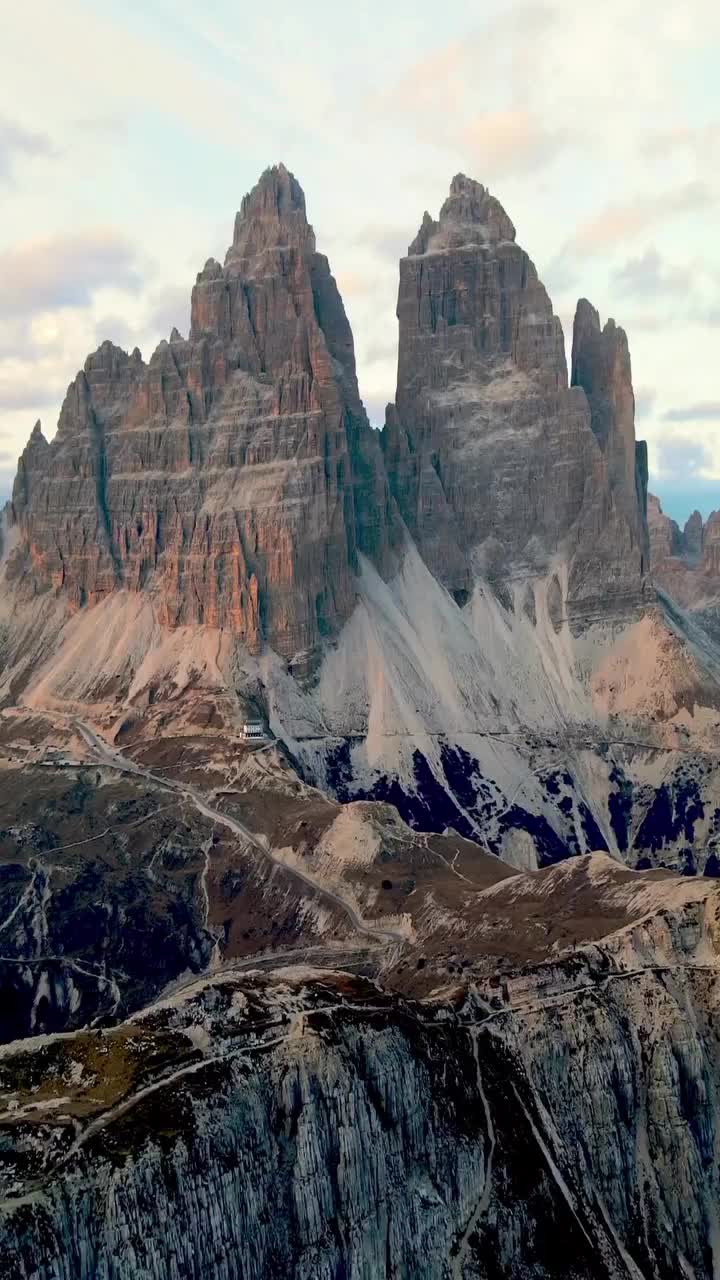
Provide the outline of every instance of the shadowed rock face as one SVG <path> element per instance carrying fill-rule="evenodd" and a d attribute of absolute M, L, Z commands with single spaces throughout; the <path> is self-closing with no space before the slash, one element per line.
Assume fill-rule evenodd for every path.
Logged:
<path fill-rule="evenodd" d="M 119 586 L 139 590 L 152 582 L 162 621 L 170 625 L 192 622 L 231 628 L 255 652 L 265 640 L 288 658 L 313 648 L 324 634 L 336 630 L 353 607 L 351 579 L 362 551 L 386 572 L 391 560 L 393 521 L 378 445 L 359 399 L 351 331 L 326 259 L 317 253 L 300 186 L 283 166 L 267 171 L 242 205 L 224 267 L 210 259 L 193 289 L 191 335 L 186 341 L 175 331 L 145 365 L 137 349 L 130 356 L 107 341 L 89 359 L 68 390 L 55 438 L 49 446 L 37 426 L 22 457 L 12 507 L 23 538 L 14 571 L 19 575 L 31 564 L 36 585 L 62 587 L 76 606 L 94 603 Z"/>
<path fill-rule="evenodd" d="M 640 457 L 635 438 L 634 416 L 635 406 L 629 349 L 625 331 L 609 319 L 601 329 L 599 315 L 586 299 L 580 299 L 574 321 L 571 383 L 584 389 L 590 407 L 592 428 L 607 461 L 608 481 L 612 497 L 625 519 L 642 554 L 641 572 L 645 572 L 648 564 L 649 546 L 646 517 L 647 495 L 646 453 Z"/>
<path fill-rule="evenodd" d="M 699 511 L 695 510 L 687 520 L 683 532 L 684 551 L 691 557 L 700 557 L 703 548 L 704 528 L 702 517 Z"/>
<path fill-rule="evenodd" d="M 618 836 L 607 803 L 615 797 L 605 743 L 712 746 L 718 705 L 716 648 L 691 646 L 681 617 L 637 612 L 652 596 L 647 580 L 647 450 L 635 438 L 630 362 L 624 333 L 581 300 L 574 328 L 572 387 L 568 382 L 562 333 L 545 290 L 499 202 L 474 181 L 458 176 L 436 222 L 427 215 L 400 269 L 398 391 L 379 444 L 359 400 L 350 330 L 327 261 L 317 253 L 300 185 L 281 167 L 267 172 L 240 207 L 224 267 L 211 259 L 196 280 L 188 340 L 174 331 L 149 362 L 104 343 L 70 388 L 52 444 L 36 428 L 20 463 L 9 533 L 11 588 L 0 595 L 0 705 L 91 705 L 118 719 L 200 679 L 248 700 L 303 763 L 307 776 L 344 799 L 387 799 L 422 830 L 453 828 L 525 866 L 603 847 L 634 860 L 647 854 L 642 816 L 651 799 L 629 764 Z M 679 825 L 661 805 L 648 836 L 651 851 L 687 866 L 687 846 L 704 838 L 710 818 Z M 319 656 L 313 687 L 301 687 L 267 651 L 260 667 L 247 655 L 272 647 L 301 671 Z M 553 776 L 567 763 L 568 788 L 545 789 L 538 766 Z M 589 734 L 600 746 L 591 767 L 575 758 Z M 699 804 L 711 816 L 718 802 L 698 775 Z M 67 621 L 66 598 L 76 606 L 99 603 Z M 660 768 L 646 786 L 660 789 L 666 774 Z M 697 557 L 697 520 L 687 533 Z M 515 744 L 510 768 L 502 735 Z M 704 543 L 717 556 L 710 529 Z"/>
<path fill-rule="evenodd" d="M 515 241 L 515 228 L 499 204 L 480 184 L 458 174 L 436 223 L 426 214 L 418 235 L 400 265 L 398 390 L 395 405 L 389 407 L 383 441 L 390 482 L 404 518 L 431 569 L 455 592 L 465 592 L 478 568 L 499 579 L 544 569 L 552 555 L 562 551 L 570 562 L 567 608 L 579 619 L 596 612 L 631 609 L 645 598 L 646 540 L 641 483 L 636 486 L 633 404 L 627 348 L 613 324 L 605 329 L 617 337 L 617 351 L 604 353 L 594 383 L 582 375 L 593 366 L 593 353 L 584 338 L 591 307 L 581 302 L 577 321 L 579 377 L 569 389 L 561 325 L 531 260 Z"/>

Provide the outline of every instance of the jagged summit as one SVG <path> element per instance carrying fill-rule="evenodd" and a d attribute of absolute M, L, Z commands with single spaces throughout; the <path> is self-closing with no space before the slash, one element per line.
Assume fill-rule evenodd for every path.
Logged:
<path fill-rule="evenodd" d="M 514 225 L 497 199 L 481 184 L 459 173 L 452 179 L 449 195 L 441 207 L 438 221 L 434 221 L 426 210 L 418 235 L 408 249 L 408 255 L 421 256 L 471 244 L 486 247 L 500 241 L 514 241 L 516 233 Z"/>
<path fill-rule="evenodd" d="M 245 196 L 235 219 L 233 242 L 226 255 L 226 266 L 236 263 L 246 264 L 247 260 L 275 249 L 296 249 L 302 253 L 311 254 L 315 252 L 315 237 L 306 215 L 305 196 L 299 183 L 283 164 L 266 170 L 250 193 Z"/>
<path fill-rule="evenodd" d="M 559 609 L 579 619 L 634 607 L 643 599 L 647 565 L 642 464 L 636 464 L 631 373 L 625 333 L 581 300 L 575 326 L 572 390 L 568 385 L 562 330 L 546 291 L 505 210 L 482 184 L 457 173 L 436 221 L 427 214 L 400 271 L 398 388 L 382 438 L 384 460 L 359 398 L 352 333 L 326 258 L 317 253 L 301 185 L 283 164 L 268 168 L 242 202 L 224 266 L 210 257 L 193 286 L 189 338 L 174 330 L 147 362 L 106 340 L 90 357 L 68 390 L 52 445 L 27 451 L 14 515 L 22 533 L 15 567 L 66 591 L 76 606 L 95 603 L 111 590 L 152 586 L 164 623 L 199 622 L 230 627 L 255 651 L 267 642 L 289 656 L 307 652 L 340 627 L 352 610 L 360 552 L 386 575 L 396 566 L 403 521 L 430 568 L 463 601 L 480 574 L 500 583 L 544 572 L 558 556 L 569 566 Z"/>
<path fill-rule="evenodd" d="M 644 444 L 635 440 L 635 408 L 629 347 L 626 332 L 609 318 L 602 328 L 599 314 L 586 298 L 580 298 L 574 320 L 570 385 L 584 389 L 590 409 L 591 426 L 602 452 L 606 466 L 608 486 L 616 508 L 622 515 L 629 540 L 625 545 L 626 555 L 636 561 L 639 554 L 639 571 L 642 578 L 647 575 L 650 562 L 647 523 L 647 462 Z"/>
<path fill-rule="evenodd" d="M 256 216 L 274 216 L 281 220 L 286 219 L 299 212 L 304 215 L 306 208 L 305 197 L 302 186 L 282 162 L 277 165 L 270 166 L 265 170 L 252 190 L 243 197 L 237 219 L 244 220 Z"/>
<path fill-rule="evenodd" d="M 703 546 L 704 524 L 702 516 L 699 510 L 695 509 L 688 518 L 685 524 L 683 532 L 685 547 L 689 555 L 697 557 L 701 554 Z"/>
<path fill-rule="evenodd" d="M 629 374 L 630 370 L 629 346 L 625 330 L 618 326 L 613 318 L 608 318 L 603 327 L 598 311 L 587 298 L 581 297 L 578 301 L 574 318 L 573 333 L 573 354 L 571 370 L 571 385 L 581 385 L 582 373 L 578 371 L 581 363 L 589 357 L 588 344 L 595 344 L 599 347 L 602 341 L 605 348 L 605 360 L 621 359 Z"/>
<path fill-rule="evenodd" d="M 225 266 L 211 259 L 194 284 L 190 337 L 173 331 L 146 362 L 106 341 L 90 356 L 68 391 L 55 439 L 34 434 L 21 458 L 7 529 L 3 567 L 10 613 L 26 608 L 23 638 L 0 616 L 0 659 L 13 647 L 0 689 L 26 687 L 13 664 L 18 654 L 48 662 L 42 696 L 92 700 L 99 686 L 123 709 L 149 681 L 171 680 L 176 658 L 229 689 L 242 668 L 309 776 L 343 796 L 391 795 L 420 826 L 438 820 L 517 859 L 553 858 L 588 848 L 625 849 L 609 818 L 609 761 L 596 757 L 570 811 L 543 791 L 529 759 L 496 755 L 495 734 L 554 735 L 564 760 L 569 726 L 616 737 L 610 718 L 633 718 L 629 736 L 663 734 L 666 723 L 697 704 L 697 733 L 712 734 L 717 691 L 661 620 L 649 579 L 646 522 L 647 453 L 635 437 L 631 372 L 626 336 L 614 322 L 604 325 L 587 299 L 579 303 L 570 387 L 560 324 L 528 253 L 510 236 L 505 213 L 482 185 L 458 174 L 436 222 L 424 218 L 427 252 L 400 261 L 398 386 L 383 432 L 372 432 L 359 397 L 351 329 L 326 258 L 316 251 L 301 197 L 289 172 L 269 170 L 242 206 L 235 254 Z M 720 554 L 720 521 L 702 533 L 710 570 Z M 33 637 L 39 595 L 52 653 Z M 97 646 L 97 632 L 118 630 L 111 652 Z M 287 674 L 314 674 L 308 687 Z M 69 623 L 67 610 L 93 609 Z"/>
<path fill-rule="evenodd" d="M 389 408 L 383 441 L 391 485 L 403 517 L 436 575 L 462 599 L 480 570 L 500 581 L 536 574 L 560 553 L 570 566 L 562 612 L 583 619 L 612 610 L 623 613 L 640 605 L 646 596 L 647 554 L 642 477 L 636 471 L 632 386 L 625 334 L 610 323 L 601 334 L 598 315 L 586 300 L 578 308 L 575 387 L 569 388 L 562 328 L 530 256 L 515 242 L 515 228 L 501 204 L 480 184 L 459 173 L 436 221 L 426 212 L 418 235 L 400 265 L 398 386 L 395 405 Z"/>
<path fill-rule="evenodd" d="M 720 646 L 675 602 L 649 595 L 644 537 L 647 457 L 635 438 L 630 360 L 624 332 L 580 300 L 569 387 L 560 326 L 542 282 L 484 187 L 458 174 L 437 221 L 423 219 L 422 253 L 401 260 L 399 386 L 379 445 L 359 400 L 351 331 L 326 259 L 317 252 L 295 180 L 280 167 L 267 172 L 244 203 L 226 265 L 210 260 L 196 282 L 189 339 L 174 330 L 147 361 L 104 342 L 72 382 L 51 444 L 36 424 L 19 465 L 9 517 L 0 518 L 0 813 L 2 973 L 0 1092 L 0 1277 L 61 1277 L 298 1276 L 547 1277 L 571 1272 L 577 1280 L 706 1278 L 717 1271 L 720 1102 L 717 1023 L 720 920 Z M 720 581 L 720 515 L 685 526 L 682 572 Z"/>

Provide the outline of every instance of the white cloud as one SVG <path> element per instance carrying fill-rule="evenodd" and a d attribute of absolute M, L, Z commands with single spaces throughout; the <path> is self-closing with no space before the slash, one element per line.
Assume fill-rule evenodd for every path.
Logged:
<path fill-rule="evenodd" d="M 55 155 L 55 149 L 48 135 L 25 128 L 14 120 L 0 116 L 0 182 L 5 182 L 13 175 L 16 162 L 24 158 L 49 157 Z"/>
<path fill-rule="evenodd" d="M 697 422 L 720 421 L 720 400 L 691 403 L 683 406 L 674 406 L 663 413 L 663 420 L 667 422 Z"/>
<path fill-rule="evenodd" d="M 713 162 L 720 153 L 720 122 L 712 121 L 698 126 L 676 125 L 665 130 L 653 131 L 641 139 L 640 146 L 641 156 L 659 160 L 667 165 L 668 159 L 676 155 L 685 155 L 702 162 L 704 167 Z"/>
<path fill-rule="evenodd" d="M 692 269 L 688 267 L 681 267 L 666 263 L 661 254 L 654 248 L 650 248 L 637 257 L 629 259 L 613 273 L 613 281 L 621 295 L 644 298 L 687 293 L 692 285 Z"/>
<path fill-rule="evenodd" d="M 0 279 L 2 283 L 2 304 L 5 315 L 31 314 L 36 311 L 62 307 L 85 307 L 100 288 L 110 285 L 134 292 L 140 290 L 141 282 L 137 252 L 124 235 L 111 228 L 94 228 L 86 231 L 25 242 L 0 252 Z"/>
<path fill-rule="evenodd" d="M 571 132 L 564 128 L 548 128 L 540 118 L 525 108 L 513 107 L 480 113 L 464 127 L 462 137 L 480 171 L 500 177 L 510 174 L 529 173 L 547 167 L 573 139 Z"/>
<path fill-rule="evenodd" d="M 148 301 L 148 313 L 142 325 L 152 341 L 156 343 L 165 338 L 169 338 L 172 329 L 176 328 L 185 336 L 189 334 L 190 320 L 191 286 L 189 280 L 187 285 L 170 286 L 150 294 Z"/>
<path fill-rule="evenodd" d="M 181 122 L 187 129 L 237 143 L 253 126 L 258 111 L 238 80 L 208 75 L 194 59 L 173 49 L 172 40 L 154 39 L 134 31 L 130 22 L 74 0 L 58 5 L 51 0 L 38 0 L 31 6 L 15 6 L 12 21 L 3 25 L 3 76 L 7 93 L 21 93 L 21 100 L 27 99 L 27 50 L 32 48 L 36 95 L 68 114 L 72 122 L 88 118 L 87 105 L 91 101 L 100 118 L 116 119 L 148 109 Z M 67 72 L 74 68 L 82 71 L 76 78 Z"/>
<path fill-rule="evenodd" d="M 653 410 L 656 399 L 656 393 L 653 388 L 643 387 L 635 387 L 635 412 L 636 420 L 641 420 L 649 416 Z"/>
<path fill-rule="evenodd" d="M 352 240 L 352 245 L 361 249 L 366 249 L 387 261 L 396 269 L 400 257 L 404 256 L 407 252 L 408 245 L 413 237 L 415 231 L 409 232 L 408 227 L 382 223 L 370 223 L 358 229 Z"/>
<path fill-rule="evenodd" d="M 29 365 L 19 362 L 14 365 L 8 362 L 0 365 L 0 410 L 25 410 L 32 411 L 56 405 L 63 395 L 64 389 L 63 384 L 47 379 L 47 372 L 44 378 L 36 365 Z"/>
<path fill-rule="evenodd" d="M 579 224 L 567 245 L 567 251 L 582 255 L 592 255 L 605 252 L 636 238 L 648 230 L 684 214 L 704 211 L 715 202 L 711 188 L 704 181 L 693 181 L 676 188 L 669 188 L 650 195 L 642 194 L 631 200 L 609 204 Z"/>

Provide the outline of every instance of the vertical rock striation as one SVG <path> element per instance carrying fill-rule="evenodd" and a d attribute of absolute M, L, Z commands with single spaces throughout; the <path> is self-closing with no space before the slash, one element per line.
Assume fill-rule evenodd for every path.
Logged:
<path fill-rule="evenodd" d="M 591 414 L 591 425 L 607 463 L 607 477 L 612 503 L 624 521 L 630 533 L 634 556 L 640 555 L 639 576 L 647 571 L 649 559 L 649 542 L 647 526 L 647 455 L 636 445 L 634 420 L 635 407 L 629 349 L 625 331 L 611 319 L 601 328 L 599 315 L 586 299 L 580 299 L 576 311 L 573 334 L 571 385 L 582 387 L 586 394 Z"/>
<path fill-rule="evenodd" d="M 175 330 L 145 365 L 138 350 L 129 355 L 108 342 L 92 355 L 68 390 L 55 438 L 48 446 L 37 427 L 23 455 L 13 495 L 13 514 L 22 534 L 15 575 L 31 564 L 36 585 L 64 588 L 75 607 L 94 603 L 114 589 L 153 587 L 162 621 L 170 625 L 193 622 L 232 628 L 254 652 L 266 641 L 288 658 L 306 653 L 348 616 L 354 601 L 352 578 L 361 551 L 387 572 L 396 535 L 378 444 L 359 398 L 351 331 L 326 258 L 317 253 L 301 187 L 283 165 L 266 171 L 242 204 L 224 266 L 210 259 L 193 289 L 191 332 L 186 341 Z"/>
<path fill-rule="evenodd" d="M 497 580 L 544 573 L 559 553 L 570 563 L 566 607 L 578 622 L 599 612 L 629 611 L 645 600 L 647 559 L 642 483 L 636 476 L 633 403 L 627 347 L 621 330 L 610 328 L 616 347 L 604 354 L 597 371 L 597 389 L 579 376 L 569 388 L 561 325 L 531 260 L 515 241 L 515 228 L 496 199 L 482 185 L 458 174 L 436 222 L 428 214 L 400 267 L 398 387 L 395 406 L 389 406 L 383 442 L 390 483 L 404 518 L 432 571 L 462 599 L 478 572 Z M 583 302 L 578 310 L 578 365 L 592 368 L 594 347 L 585 340 L 598 316 Z"/>
<path fill-rule="evenodd" d="M 695 598 L 712 594 L 720 585 L 720 511 L 712 511 L 705 523 L 697 510 L 689 517 L 682 532 L 676 522 L 665 514 L 658 498 L 650 494 L 648 501 L 649 528 L 653 570 L 661 583 L 670 582 L 673 576 L 684 570 L 689 584 L 695 583 Z M 693 592 L 684 591 L 676 584 L 667 586 L 672 594 L 677 594 L 681 603 L 692 603 Z"/>
<path fill-rule="evenodd" d="M 335 634 L 354 607 L 358 553 L 366 554 L 386 578 L 395 566 L 402 518 L 431 570 L 464 604 L 479 577 L 499 586 L 511 579 L 550 575 L 561 612 L 578 628 L 598 617 L 630 614 L 647 599 L 646 456 L 636 441 L 629 354 L 624 333 L 610 320 L 603 330 L 590 303 L 580 301 L 574 330 L 572 384 L 568 384 L 562 329 L 531 259 L 515 240 L 515 228 L 497 200 L 481 185 L 458 174 L 436 222 L 427 215 L 400 268 L 398 387 L 380 442 L 370 428 L 358 391 L 351 330 L 326 259 L 317 252 L 300 185 L 282 165 L 267 171 L 241 205 L 224 265 L 210 258 L 196 279 L 189 338 L 174 331 L 145 364 L 137 348 L 130 355 L 106 341 L 89 359 L 68 390 L 55 438 L 48 446 L 37 427 L 21 460 L 11 508 L 21 536 L 12 565 L 17 578 L 31 565 L 34 587 L 63 589 L 75 607 L 95 603 L 115 589 L 152 589 L 163 624 L 201 623 L 231 628 L 254 653 L 266 642 L 290 659 L 309 655 L 325 635 Z"/>

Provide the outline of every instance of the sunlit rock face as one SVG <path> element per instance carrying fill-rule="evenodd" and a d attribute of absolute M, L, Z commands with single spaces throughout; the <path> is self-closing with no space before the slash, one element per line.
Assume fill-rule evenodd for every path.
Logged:
<path fill-rule="evenodd" d="M 432 572 L 464 600 L 479 572 L 497 582 L 544 571 L 558 553 L 569 565 L 562 603 L 578 625 L 595 616 L 631 612 L 646 596 L 647 561 L 642 486 L 636 479 L 632 388 L 625 335 L 610 322 L 602 332 L 590 304 L 580 303 L 575 328 L 572 387 L 568 387 L 562 330 L 530 258 L 516 243 L 514 227 L 496 199 L 472 180 L 458 175 L 436 223 L 427 216 L 400 269 L 398 390 L 383 437 L 385 461 L 359 398 L 351 331 L 327 260 L 317 252 L 300 185 L 282 165 L 266 172 L 242 204 L 224 266 L 210 258 L 196 280 L 188 340 L 174 330 L 147 363 L 105 341 L 69 387 L 55 437 L 49 445 L 37 426 L 21 459 L 11 512 L 21 535 L 12 570 L 37 586 L 63 590 L 74 606 L 92 605 L 116 589 L 152 590 L 164 624 L 199 623 L 230 628 L 256 653 L 266 643 L 288 658 L 305 654 L 339 629 L 352 610 L 359 553 L 367 555 L 385 577 L 395 568 L 403 534 L 393 499 Z"/>
<path fill-rule="evenodd" d="M 76 607 L 96 602 L 117 588 L 153 590 L 161 619 L 169 625 L 192 622 L 230 628 L 255 652 L 266 642 L 289 658 L 307 651 L 342 624 L 353 604 L 352 577 L 361 551 L 386 571 L 391 562 L 391 543 L 397 538 L 377 442 L 359 398 L 351 331 L 326 258 L 317 253 L 301 187 L 282 165 L 266 172 L 242 204 L 224 266 L 210 259 L 193 288 L 191 330 L 187 341 L 175 329 L 146 365 L 137 349 L 130 355 L 105 341 L 68 389 L 55 438 L 48 446 L 38 425 L 23 455 L 13 495 L 13 514 L 22 534 L 14 573 L 28 573 L 35 585 L 62 588 Z"/>

